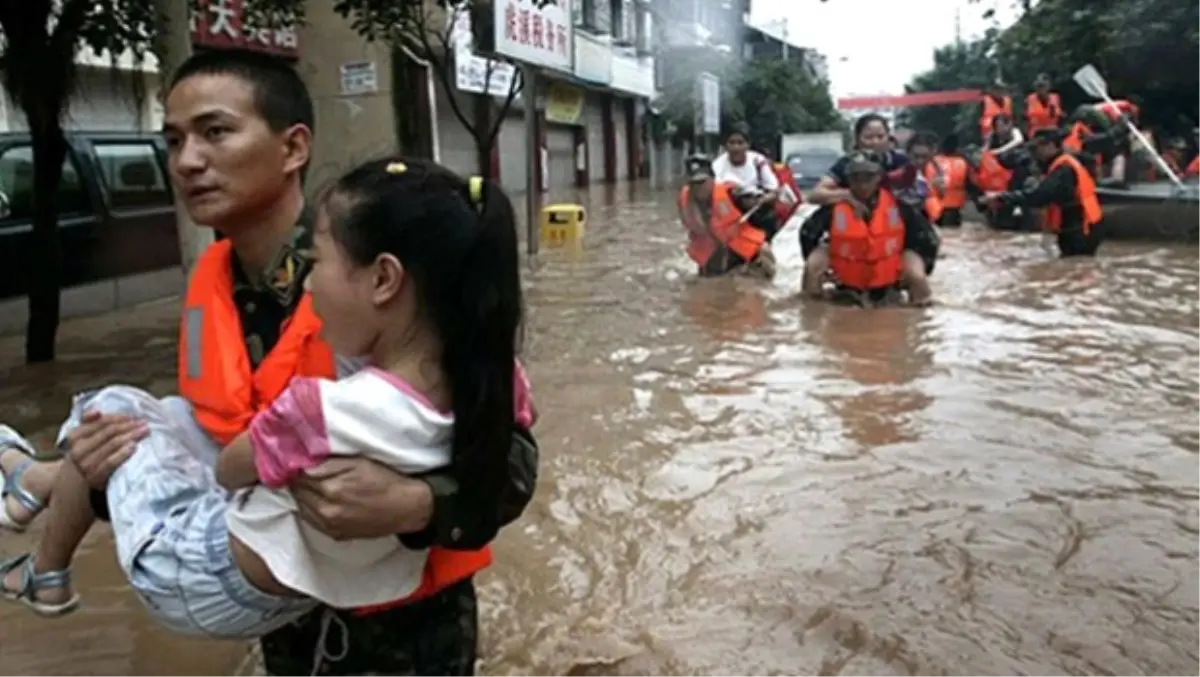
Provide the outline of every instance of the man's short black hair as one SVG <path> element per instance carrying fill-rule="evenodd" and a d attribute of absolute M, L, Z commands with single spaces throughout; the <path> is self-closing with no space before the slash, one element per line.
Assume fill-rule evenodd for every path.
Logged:
<path fill-rule="evenodd" d="M 315 117 L 313 101 L 308 89 L 294 68 L 279 58 L 263 53 L 246 50 L 211 50 L 193 53 L 175 72 L 170 83 L 171 90 L 188 77 L 200 75 L 231 75 L 241 79 L 253 86 L 257 111 L 273 131 L 278 132 L 300 123 L 315 132 Z"/>

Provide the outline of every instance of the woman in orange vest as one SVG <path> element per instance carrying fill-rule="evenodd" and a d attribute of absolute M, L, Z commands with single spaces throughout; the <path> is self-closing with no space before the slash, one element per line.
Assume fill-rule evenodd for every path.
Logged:
<path fill-rule="evenodd" d="M 767 243 L 767 237 L 764 231 L 749 224 L 745 214 L 737 206 L 734 183 L 716 182 L 711 161 L 704 155 L 693 155 L 685 162 L 690 177 L 688 183 L 681 189 L 677 206 L 680 219 L 688 234 L 687 254 L 697 265 L 700 276 L 718 276 L 742 268 L 769 278 L 774 275 L 774 260 Z M 765 204 L 757 208 L 771 208 Z"/>
<path fill-rule="evenodd" d="M 939 227 L 960 227 L 962 223 L 962 209 L 965 205 L 973 187 L 969 179 L 970 168 L 966 158 L 959 153 L 957 135 L 951 134 L 942 140 L 940 153 L 933 157 L 933 163 L 937 165 L 942 181 L 939 195 L 942 203 L 942 216 L 935 222 Z"/>
<path fill-rule="evenodd" d="M 1034 155 L 1046 169 L 1044 176 L 1037 186 L 1029 190 L 991 193 L 988 197 L 1006 203 L 1017 204 L 1029 209 L 1046 207 L 1045 225 L 1048 231 L 1056 234 L 1061 257 L 1094 256 L 1103 240 L 1102 211 L 1096 191 L 1095 181 L 1082 163 L 1062 148 L 1063 134 L 1061 130 L 1044 129 L 1035 134 Z"/>
<path fill-rule="evenodd" d="M 891 191 L 880 188 L 885 174 L 883 158 L 876 154 L 857 151 L 843 164 L 850 187 L 850 198 L 824 206 L 812 215 L 801 228 L 800 243 L 805 262 L 803 292 L 813 298 L 826 298 L 825 280 L 834 280 L 836 299 L 848 295 L 863 306 L 889 303 L 898 289 L 907 290 L 909 302 L 914 305 L 928 305 L 932 294 L 928 279 L 933 270 L 940 245 L 940 238 L 920 209 L 896 199 Z"/>
<path fill-rule="evenodd" d="M 1051 85 L 1049 76 L 1043 73 L 1036 78 L 1034 84 L 1035 91 L 1029 94 L 1026 99 L 1025 106 L 1026 117 L 1028 122 L 1027 131 L 1030 136 L 1041 129 L 1058 127 L 1064 113 L 1059 94 L 1051 91 Z"/>
<path fill-rule="evenodd" d="M 1007 93 L 1007 88 L 1001 81 L 994 81 L 983 93 L 981 115 L 979 120 L 981 141 L 986 145 L 993 130 L 994 118 L 998 115 L 1006 115 L 1011 119 L 1014 114 L 1012 98 Z"/>

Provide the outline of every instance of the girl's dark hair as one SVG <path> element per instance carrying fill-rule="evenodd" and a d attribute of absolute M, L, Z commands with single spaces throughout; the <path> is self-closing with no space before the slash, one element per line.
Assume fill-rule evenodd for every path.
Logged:
<path fill-rule="evenodd" d="M 869 124 L 873 122 L 878 122 L 882 124 L 886 134 L 891 132 L 890 126 L 886 118 L 876 113 L 868 113 L 861 116 L 855 121 L 853 129 L 855 143 L 857 144 L 858 139 Z"/>
<path fill-rule="evenodd" d="M 453 405 L 452 472 L 467 500 L 477 508 L 466 516 L 486 523 L 498 520 L 514 424 L 514 371 L 523 311 L 515 217 L 511 201 L 495 183 L 476 177 L 468 181 L 430 160 L 390 157 L 366 163 L 342 176 L 325 194 L 324 203 L 334 237 L 352 261 L 365 266 L 386 252 L 397 258 L 412 281 L 422 315 L 431 323 L 442 343 L 441 368 L 449 382 Z"/>

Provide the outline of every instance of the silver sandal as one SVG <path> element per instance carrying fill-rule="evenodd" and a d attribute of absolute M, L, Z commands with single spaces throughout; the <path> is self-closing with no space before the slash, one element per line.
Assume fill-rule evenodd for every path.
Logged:
<path fill-rule="evenodd" d="M 26 456 L 9 474 L 0 469 L 0 528 L 17 533 L 24 532 L 28 526 L 45 508 L 44 501 L 27 490 L 22 484 L 22 479 L 25 473 L 35 462 L 33 458 L 35 451 L 28 441 L 9 426 L 0 425 L 0 453 L 10 450 L 18 451 Z M 13 518 L 8 509 L 7 500 L 10 496 L 32 516 L 23 522 Z"/>
<path fill-rule="evenodd" d="M 7 600 L 20 603 L 38 615 L 44 617 L 61 617 L 74 611 L 80 606 L 80 595 L 73 593 L 71 598 L 64 602 L 55 604 L 38 600 L 36 595 L 39 591 L 57 588 L 69 589 L 71 578 L 70 569 L 38 573 L 34 569 L 35 560 L 32 553 L 27 553 L 18 556 L 0 560 L 0 593 Z M 12 589 L 3 585 L 2 580 L 19 567 L 21 571 L 19 589 Z"/>

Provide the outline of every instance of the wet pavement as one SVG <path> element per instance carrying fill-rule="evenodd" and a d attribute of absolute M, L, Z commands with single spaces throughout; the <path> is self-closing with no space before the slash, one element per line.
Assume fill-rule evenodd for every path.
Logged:
<path fill-rule="evenodd" d="M 1098 262 L 1051 261 L 1034 236 L 999 234 L 974 227 L 948 232 L 933 283 L 940 303 L 931 309 L 866 311 L 802 303 L 795 296 L 801 274 L 794 225 L 777 238 L 781 274 L 771 285 L 745 279 L 695 280 L 669 195 L 595 190 L 584 250 L 544 251 L 528 282 L 530 326 L 526 350 L 542 420 L 537 431 L 545 451 L 538 499 L 523 519 L 503 534 L 496 568 L 481 578 L 483 672 L 503 674 L 1197 674 L 1200 405 L 1200 278 L 1196 248 L 1107 243 Z M 243 645 L 176 640 L 147 627 L 136 603 L 123 591 L 104 532 L 96 532 L 78 566 L 86 609 L 62 621 L 42 621 L 0 605 L 0 674 L 228 674 L 244 654 Z M 74 390 L 120 379 L 167 392 L 174 364 L 171 303 L 68 325 L 60 362 L 35 371 L 8 367 L 20 341 L 0 341 L 0 415 L 49 434 Z M 0 552 L 15 552 L 23 542 L 4 535 Z"/>

